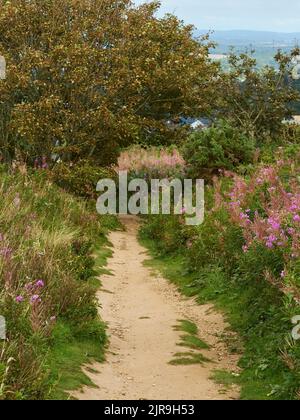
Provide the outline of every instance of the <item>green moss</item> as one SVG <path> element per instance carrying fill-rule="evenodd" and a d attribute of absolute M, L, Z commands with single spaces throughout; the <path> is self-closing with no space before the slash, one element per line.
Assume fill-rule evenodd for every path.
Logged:
<path fill-rule="evenodd" d="M 96 294 L 101 282 L 100 276 L 104 273 L 107 259 L 112 253 L 107 237 L 109 231 L 120 227 L 116 217 L 97 215 L 94 203 L 77 198 L 61 190 L 49 181 L 47 172 L 37 171 L 23 175 L 17 171 L 13 174 L 0 164 L 1 185 L 0 222 L 1 233 L 5 235 L 14 251 L 15 288 L 13 293 L 0 285 L 0 313 L 6 318 L 10 339 L 8 343 L 0 342 L 0 352 L 2 356 L 0 371 L 0 399 L 41 400 L 48 399 L 68 399 L 68 391 L 92 384 L 80 368 L 90 362 L 103 360 L 106 341 L 105 325 L 99 318 Z M 39 324 L 32 316 L 32 308 L 27 297 L 27 283 L 43 278 L 44 282 L 40 305 L 41 310 Z M 25 297 L 23 304 L 16 304 L 14 296 L 21 295 Z M 16 196 L 20 202 L 20 208 L 11 205 Z M 8 268 L 4 266 L 3 274 Z M 53 317 L 57 320 L 54 326 Z"/>

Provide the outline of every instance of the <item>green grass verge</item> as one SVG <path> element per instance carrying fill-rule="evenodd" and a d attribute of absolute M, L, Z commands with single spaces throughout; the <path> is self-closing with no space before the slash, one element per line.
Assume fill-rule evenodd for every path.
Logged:
<path fill-rule="evenodd" d="M 195 323 L 192 322 L 188 320 L 179 320 L 180 324 L 179 325 L 174 327 L 175 330 L 184 332 L 185 334 L 180 336 L 181 342 L 177 344 L 178 346 L 185 347 L 196 350 L 207 350 L 211 347 L 210 346 L 198 337 L 198 328 Z"/>
<path fill-rule="evenodd" d="M 206 362 L 210 362 L 210 360 L 200 353 L 200 350 L 206 350 L 210 348 L 209 345 L 202 340 L 198 336 L 198 327 L 192 322 L 188 320 L 180 320 L 179 325 L 173 326 L 176 331 L 184 332 L 185 334 L 180 336 L 180 341 L 176 346 L 187 348 L 193 350 L 189 352 L 179 352 L 174 355 L 174 359 L 169 364 L 176 365 L 181 365 L 202 364 Z"/>
<path fill-rule="evenodd" d="M 174 366 L 193 365 L 198 364 L 202 365 L 205 363 L 211 362 L 210 360 L 200 353 L 185 352 L 179 353 L 181 352 L 174 354 L 174 359 L 169 363 Z"/>
<path fill-rule="evenodd" d="M 180 324 L 180 325 L 174 327 L 174 329 L 178 331 L 182 331 L 192 336 L 196 336 L 198 333 L 198 328 L 196 324 L 188 320 L 179 320 Z"/>
<path fill-rule="evenodd" d="M 105 326 L 99 322 L 97 327 L 101 333 L 98 339 L 94 338 L 74 337 L 71 326 L 66 323 L 60 323 L 56 326 L 53 337 L 54 343 L 52 348 L 48 356 L 46 364 L 50 372 L 49 383 L 50 392 L 49 399 L 54 400 L 65 400 L 70 398 L 69 392 L 74 391 L 85 385 L 93 387 L 94 385 L 82 369 L 83 365 L 96 361 L 100 362 L 104 361 L 104 350 L 106 341 Z"/>
<path fill-rule="evenodd" d="M 49 372 L 48 386 L 50 390 L 49 395 L 49 400 L 66 400 L 70 399 L 70 392 L 77 390 L 84 386 L 94 387 L 94 384 L 84 372 L 82 368 L 90 363 L 97 362 L 103 362 L 105 359 L 105 350 L 107 342 L 106 329 L 106 325 L 99 318 L 88 324 L 78 327 L 67 321 L 61 321 L 57 323 L 53 332 L 52 345 L 51 349 L 46 359 L 45 364 Z M 100 277 L 104 274 L 111 274 L 106 268 L 108 258 L 112 256 L 112 250 L 111 245 L 107 239 L 106 234 L 110 231 L 121 227 L 115 219 L 108 218 L 105 226 L 95 247 L 94 255 L 96 275 L 88 281 L 97 290 L 101 285 Z"/>
<path fill-rule="evenodd" d="M 189 269 L 186 257 L 182 254 L 161 255 L 155 242 L 144 237 L 140 237 L 141 242 L 150 252 L 152 258 L 148 261 L 147 265 L 161 272 L 163 276 L 173 282 L 183 294 L 190 297 L 195 295 L 199 304 L 213 302 L 215 306 L 223 312 L 232 329 L 238 333 L 237 337 L 229 333 L 227 341 L 228 347 L 233 353 L 242 353 L 239 364 L 242 373 L 238 377 L 229 372 L 216 372 L 213 379 L 227 387 L 232 384 L 238 384 L 241 388 L 241 400 L 293 400 L 300 388 L 300 382 L 298 366 L 294 365 L 288 352 L 298 352 L 300 358 L 300 348 L 294 343 L 286 343 L 286 337 L 291 329 L 290 315 L 285 305 L 277 290 L 259 282 L 252 284 L 236 279 L 229 279 L 219 267 L 205 267 L 201 273 Z M 284 354 L 280 352 L 286 344 Z"/>

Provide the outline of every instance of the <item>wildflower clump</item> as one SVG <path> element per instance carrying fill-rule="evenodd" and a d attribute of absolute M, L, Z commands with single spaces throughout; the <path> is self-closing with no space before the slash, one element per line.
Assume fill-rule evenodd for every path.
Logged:
<path fill-rule="evenodd" d="M 186 166 L 185 161 L 177 149 L 161 149 L 153 147 L 145 149 L 138 147 L 134 147 L 122 152 L 118 160 L 118 165 L 116 168 L 117 171 L 128 171 L 130 178 L 143 178 L 147 180 L 156 179 L 161 179 L 182 178 L 186 172 Z"/>
<path fill-rule="evenodd" d="M 60 355 L 64 346 L 76 346 L 76 340 L 80 338 L 81 348 L 86 339 L 88 348 L 95 346 L 102 357 L 101 346 L 105 341 L 104 327 L 98 319 L 96 300 L 96 288 L 94 280 L 95 272 L 92 243 L 96 243 L 103 232 L 100 217 L 94 212 L 90 212 L 85 202 L 74 198 L 56 187 L 47 180 L 47 171 L 39 169 L 31 174 L 7 173 L 6 169 L 0 167 L 1 180 L 0 187 L 1 200 L 0 205 L 0 315 L 5 318 L 7 327 L 7 341 L 0 341 L 0 399 L 41 399 L 49 397 L 49 392 L 57 386 L 62 375 L 60 371 L 64 364 L 57 355 L 53 356 L 56 345 L 60 346 Z M 59 340 L 55 339 L 61 330 L 66 331 Z M 83 350 L 83 363 L 87 352 Z M 50 362 L 53 369 L 47 369 Z"/>
<path fill-rule="evenodd" d="M 225 192 L 221 198 L 217 187 L 215 201 L 219 207 L 224 207 L 227 211 L 231 222 L 241 230 L 244 242 L 242 248 L 243 252 L 247 253 L 253 248 L 260 246 L 271 252 L 276 253 L 282 257 L 281 263 L 283 268 L 278 275 L 283 280 L 288 277 L 288 267 L 296 266 L 296 262 L 300 257 L 300 192 L 299 169 L 288 160 L 279 160 L 272 165 L 260 167 L 247 179 L 233 173 L 225 172 L 224 176 L 232 180 L 232 185 L 229 192 Z"/>

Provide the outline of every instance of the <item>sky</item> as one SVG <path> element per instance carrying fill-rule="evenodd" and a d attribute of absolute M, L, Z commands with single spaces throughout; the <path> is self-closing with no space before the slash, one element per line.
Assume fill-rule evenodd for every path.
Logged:
<path fill-rule="evenodd" d="M 199 29 L 226 30 L 232 30 L 236 29 L 243 30 L 252 30 L 282 32 L 300 32 L 300 0 L 161 0 L 162 6 L 160 14 L 173 13 L 182 19 L 187 23 L 192 23 Z M 141 4 L 146 0 L 134 0 L 135 4 Z"/>

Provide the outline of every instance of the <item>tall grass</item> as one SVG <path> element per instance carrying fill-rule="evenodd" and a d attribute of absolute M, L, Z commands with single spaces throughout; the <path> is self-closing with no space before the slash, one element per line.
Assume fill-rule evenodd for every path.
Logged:
<path fill-rule="evenodd" d="M 223 172 L 213 185 L 208 186 L 206 192 L 206 213 L 203 225 L 196 227 L 185 226 L 183 216 L 148 216 L 142 230 L 142 236 L 152 248 L 156 257 L 155 261 L 167 277 L 174 281 L 185 294 L 197 296 L 198 302 L 214 301 L 226 314 L 232 326 L 240 335 L 244 351 L 239 362 L 243 372 L 239 378 L 243 399 L 298 399 L 300 392 L 300 343 L 292 338 L 292 318 L 300 313 L 299 253 L 300 215 L 299 161 L 296 155 L 292 160 L 280 160 L 268 165 L 260 165 L 253 170 L 250 176 L 242 177 L 233 173 Z"/>
<path fill-rule="evenodd" d="M 102 219 L 83 201 L 78 200 L 52 185 L 43 171 L 28 175 L 24 169 L 8 173 L 5 167 L 0 167 L 0 195 L 0 314 L 5 317 L 7 324 L 7 340 L 0 342 L 0 399 L 43 399 L 55 394 L 55 389 L 63 379 L 64 359 L 67 363 L 66 346 L 76 346 L 76 340 L 80 342 L 81 350 L 77 355 L 83 363 L 88 353 L 84 346 L 90 349 L 93 342 L 93 356 L 101 358 L 105 337 L 104 327 L 97 315 L 96 286 L 93 280 L 97 274 L 93 256 L 94 250 L 92 244 L 103 242 L 106 229 L 104 222 L 108 219 Z M 77 361 L 73 369 L 80 369 Z M 55 355 L 57 361 L 56 365 L 52 356 Z M 57 346 L 61 349 L 58 357 Z M 62 329 L 68 334 L 61 334 Z"/>

